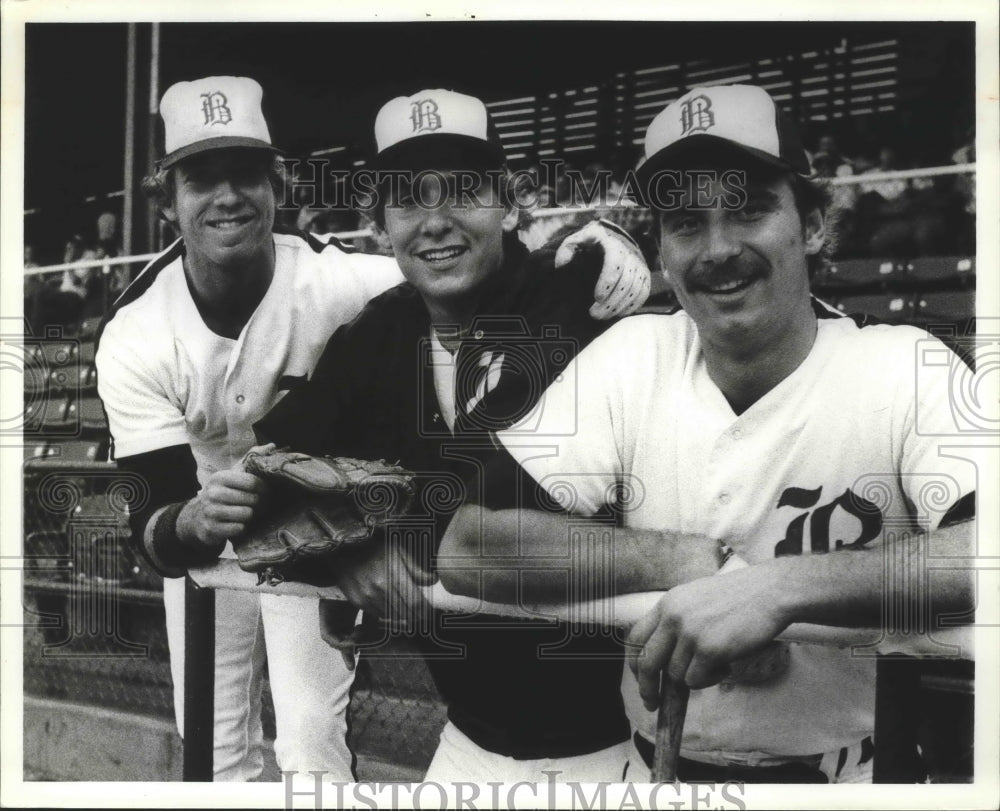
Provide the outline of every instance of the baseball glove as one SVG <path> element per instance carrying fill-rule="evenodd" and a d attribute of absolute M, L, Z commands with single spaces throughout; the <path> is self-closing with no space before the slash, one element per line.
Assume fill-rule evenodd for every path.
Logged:
<path fill-rule="evenodd" d="M 250 450 L 242 461 L 245 470 L 266 480 L 270 485 L 269 508 L 265 506 L 234 546 L 242 570 L 258 574 L 258 583 L 268 582 L 271 586 L 289 579 L 315 583 L 316 561 L 330 562 L 340 552 L 367 541 L 376 529 L 390 518 L 407 513 L 415 493 L 414 476 L 411 472 L 383 460 L 369 461 L 343 457 L 319 457 L 266 446 Z"/>

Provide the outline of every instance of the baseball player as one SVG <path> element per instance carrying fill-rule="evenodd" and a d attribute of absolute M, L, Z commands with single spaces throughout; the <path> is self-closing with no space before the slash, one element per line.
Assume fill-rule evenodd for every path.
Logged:
<path fill-rule="evenodd" d="M 809 181 L 810 166 L 797 134 L 770 96 L 758 87 L 734 85 L 694 89 L 663 110 L 649 125 L 639 178 L 657 220 L 660 258 L 684 309 L 670 315 L 637 315 L 616 324 L 582 352 L 521 424 L 497 434 L 506 449 L 486 472 L 486 494 L 520 469 L 565 511 L 588 517 L 604 507 L 624 482 L 634 496 L 620 507 L 625 525 L 614 533 L 615 575 L 637 547 L 661 561 L 657 546 L 678 547 L 703 536 L 726 544 L 746 566 L 675 586 L 629 638 L 644 651 L 624 673 L 623 694 L 633 733 L 628 779 L 649 781 L 660 670 L 692 687 L 678 770 L 679 780 L 765 782 L 871 782 L 876 661 L 844 650 L 796 643 L 759 679 L 742 680 L 727 665 L 768 645 L 791 621 L 878 625 L 883 597 L 883 547 L 895 533 L 923 533 L 942 554 L 971 550 L 975 471 L 971 463 L 940 452 L 943 438 L 958 431 L 949 406 L 948 363 L 960 363 L 944 345 L 913 327 L 879 325 L 839 314 L 810 296 L 810 271 L 821 258 L 826 239 L 823 194 Z M 448 557 L 478 555 L 482 536 L 488 554 L 542 557 L 567 544 L 566 514 L 495 503 L 460 508 L 438 553 L 445 587 L 477 594 L 468 572 L 452 571 Z M 527 580 L 519 596 L 567 599 L 566 587 Z M 571 574 L 585 583 L 607 574 L 593 554 Z M 969 597 L 964 575 L 952 573 L 943 601 Z M 914 371 L 921 346 L 932 348 L 944 364 Z M 626 574 L 614 581 L 620 592 L 635 587 Z M 484 577 L 497 564 L 483 561 Z"/>
<path fill-rule="evenodd" d="M 280 232 L 274 228 L 276 200 L 281 199 L 282 170 L 261 109 L 262 91 L 257 81 L 241 77 L 209 77 L 169 87 L 161 103 L 166 139 L 165 156 L 146 185 L 164 217 L 180 231 L 181 238 L 149 264 L 116 303 L 102 324 L 97 355 L 99 392 L 106 408 L 118 466 L 142 474 L 149 486 L 148 497 L 132 504 L 130 521 L 135 542 L 150 564 L 166 577 L 164 591 L 177 723 L 183 722 L 183 576 L 189 567 L 233 555 L 229 539 L 242 535 L 264 493 L 261 481 L 237 468 L 242 456 L 254 443 L 252 426 L 283 394 L 306 380 L 333 330 L 355 317 L 369 299 L 401 281 L 393 259 L 356 254 L 335 239 Z M 251 780 L 262 773 L 260 703 L 265 651 L 276 715 L 276 757 L 283 771 L 323 770 L 332 781 L 352 780 L 352 756 L 345 743 L 347 700 L 352 677 L 340 655 L 323 642 L 316 628 L 317 602 L 221 590 L 216 596 L 215 777 L 220 780 Z M 613 283 L 591 284 L 602 300 L 592 306 L 616 308 L 649 273 L 644 265 L 614 266 Z M 608 260 L 616 235 L 609 235 Z"/>
<path fill-rule="evenodd" d="M 524 413 L 575 352 L 607 326 L 590 313 L 598 269 L 555 270 L 552 248 L 529 255 L 516 236 L 518 211 L 512 202 L 503 149 L 481 100 L 439 88 L 389 100 L 376 118 L 377 165 L 383 177 L 402 176 L 401 183 L 383 185 L 374 216 L 387 233 L 407 282 L 374 299 L 355 321 L 334 333 L 307 387 L 291 391 L 257 427 L 259 438 L 307 452 L 390 459 L 420 474 L 423 513 L 431 527 L 426 555 L 461 499 L 466 480 L 495 452 L 489 433 Z M 620 640 L 585 633 L 577 627 L 550 623 L 511 623 L 498 618 L 461 623 L 435 616 L 418 640 L 448 710 L 448 721 L 425 780 L 547 781 L 546 770 L 566 780 L 620 780 L 624 769 L 628 731 L 618 688 L 622 657 Z M 354 604 L 383 615 L 425 617 L 413 586 L 426 581 L 418 565 L 396 546 L 380 544 L 365 548 L 352 562 L 338 557 L 331 577 Z M 630 307 L 644 300 L 649 287 L 644 284 Z"/>
<path fill-rule="evenodd" d="M 352 318 L 370 298 L 398 282 L 399 270 L 391 260 L 354 254 L 336 241 L 272 232 L 281 170 L 261 109 L 262 89 L 252 78 L 222 76 L 175 84 L 165 92 L 160 107 L 165 127 L 165 155 L 150 183 L 163 216 L 178 229 L 182 237 L 148 265 L 118 300 L 102 324 L 96 360 L 99 383 L 119 467 L 141 474 L 149 484 L 149 500 L 130 514 L 133 536 L 150 563 L 162 574 L 176 718 L 183 736 L 184 579 L 187 567 L 233 554 L 227 540 L 243 531 L 262 492 L 257 479 L 231 469 L 253 444 L 252 423 L 288 388 L 306 377 L 333 329 Z M 276 713 L 275 753 L 282 770 L 326 770 L 334 780 L 352 780 L 352 756 L 345 743 L 347 705 L 352 677 L 340 655 L 326 646 L 315 629 L 316 601 L 220 590 L 216 596 L 216 674 L 214 764 L 216 780 L 253 780 L 263 768 L 260 707 L 265 649 Z"/>

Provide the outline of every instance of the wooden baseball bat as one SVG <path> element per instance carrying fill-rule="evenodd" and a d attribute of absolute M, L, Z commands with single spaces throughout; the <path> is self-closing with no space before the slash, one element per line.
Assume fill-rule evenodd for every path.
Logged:
<path fill-rule="evenodd" d="M 444 611 L 529 618 L 561 618 L 576 622 L 589 622 L 618 627 L 629 627 L 654 608 L 664 592 L 646 592 L 584 602 L 568 606 L 561 604 L 528 603 L 516 605 L 495 603 L 450 594 L 439 582 L 423 591 L 436 608 Z M 878 627 L 854 628 L 795 623 L 777 638 L 784 641 L 841 648 L 863 647 L 867 654 L 941 655 L 941 644 L 948 644 L 963 658 L 974 658 L 975 626 L 965 626 L 940 629 L 933 634 L 889 633 Z M 266 593 L 281 596 L 346 600 L 336 587 L 319 587 L 289 580 L 278 585 L 257 584 L 257 577 L 240 569 L 236 560 L 224 558 L 204 567 L 194 567 L 188 571 L 199 587 Z M 45 465 L 49 460 L 33 460 L 33 465 Z M 51 460 L 56 467 L 66 462 Z M 106 463 L 93 463 L 105 467 Z"/>
<path fill-rule="evenodd" d="M 676 782 L 681 741 L 689 696 L 689 689 L 686 684 L 673 682 L 664 671 L 661 677 L 661 694 L 658 714 L 654 756 L 651 774 L 651 782 Z"/>

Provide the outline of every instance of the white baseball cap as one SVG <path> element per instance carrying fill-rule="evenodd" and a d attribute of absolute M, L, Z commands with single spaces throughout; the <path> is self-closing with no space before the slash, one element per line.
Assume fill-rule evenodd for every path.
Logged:
<path fill-rule="evenodd" d="M 764 163 L 807 176 L 812 173 L 808 156 L 794 124 L 763 88 L 749 85 L 719 85 L 694 88 L 667 107 L 652 120 L 646 132 L 644 161 L 636 172 L 644 188 L 657 170 L 678 169 L 690 164 L 684 157 L 693 153 L 696 145 L 723 144 Z"/>
<path fill-rule="evenodd" d="M 386 103 L 380 110 L 375 120 L 376 161 L 379 169 L 458 168 L 469 166 L 499 167 L 505 163 L 505 154 L 497 131 L 483 102 L 477 98 L 445 89 L 427 89 L 409 96 L 399 96 Z"/>
<path fill-rule="evenodd" d="M 189 156 L 213 149 L 237 147 L 256 148 L 279 152 L 273 145 L 261 107 L 263 92 L 260 84 L 250 77 L 218 76 L 173 84 L 163 95 L 159 109 L 165 126 L 165 156 L 159 163 L 160 168 L 166 168 Z"/>

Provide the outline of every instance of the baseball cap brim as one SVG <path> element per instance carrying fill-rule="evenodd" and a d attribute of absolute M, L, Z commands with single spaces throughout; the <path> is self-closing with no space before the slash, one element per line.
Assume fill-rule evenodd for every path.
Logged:
<path fill-rule="evenodd" d="M 158 164 L 161 169 L 165 169 L 188 157 L 207 151 L 228 148 L 250 148 L 264 150 L 277 154 L 281 154 L 281 150 L 271 144 L 255 138 L 235 136 L 220 136 L 220 137 L 202 140 L 176 150 L 162 158 Z"/>
<path fill-rule="evenodd" d="M 384 149 L 375 159 L 375 168 L 380 171 L 443 169 L 490 169 L 503 167 L 506 161 L 502 146 L 477 138 L 460 134 L 437 134 L 420 136 L 407 139 Z"/>
<path fill-rule="evenodd" d="M 763 150 L 734 142 L 729 139 L 707 134 L 695 134 L 662 149 L 637 168 L 636 175 L 639 186 L 638 193 L 642 204 L 649 205 L 651 183 L 656 182 L 658 173 L 671 171 L 740 169 L 755 165 L 760 165 L 807 176 L 811 174 L 810 167 L 794 166 L 787 161 Z"/>

